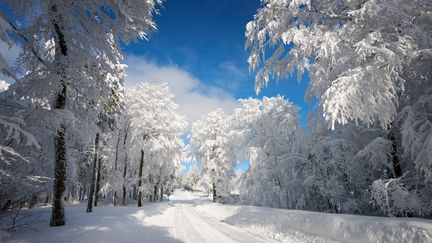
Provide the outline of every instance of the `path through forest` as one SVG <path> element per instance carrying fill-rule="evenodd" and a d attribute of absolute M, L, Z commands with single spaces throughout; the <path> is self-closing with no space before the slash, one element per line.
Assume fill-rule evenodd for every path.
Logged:
<path fill-rule="evenodd" d="M 194 206 L 200 199 L 188 192 L 182 191 L 177 191 L 171 198 L 171 204 L 175 206 L 170 209 L 175 212 L 169 214 L 173 215 L 174 220 L 173 225 L 175 238 L 183 242 L 213 242 L 217 243 L 224 242 L 228 243 L 231 242 L 276 242 L 274 240 L 254 234 L 239 228 L 220 221 L 215 218 L 205 214 L 205 213 L 195 210 Z M 205 198 L 201 197 L 201 200 L 208 200 Z"/>
<path fill-rule="evenodd" d="M 201 195 L 180 190 L 174 193 L 167 202 L 152 204 L 146 204 L 143 208 L 132 207 L 122 207 L 104 206 L 94 208 L 94 213 L 85 213 L 84 204 L 69 206 L 67 210 L 67 225 L 62 227 L 48 227 L 50 208 L 38 208 L 28 211 L 35 220 L 30 225 L 34 230 L 11 233 L 10 237 L 6 238 L 8 242 L 136 242 L 203 242 L 214 243 L 247 242 L 277 242 L 264 236 L 257 235 L 235 226 L 230 225 L 195 209 L 195 204 L 210 200 Z"/>
<path fill-rule="evenodd" d="M 58 242 L 62 243 L 73 242 L 149 242 L 153 243 L 168 242 L 213 242 L 217 243 L 244 242 L 263 242 L 270 243 L 279 241 L 286 242 L 318 242 L 322 243 L 333 242 L 432 242 L 432 220 L 412 218 L 393 218 L 323 213 L 252 206 L 220 204 L 214 203 L 200 192 L 190 192 L 182 190 L 177 190 L 170 196 L 169 200 L 145 205 L 139 208 L 134 205 L 115 207 L 111 205 L 95 207 L 92 213 L 85 213 L 85 203 L 66 207 L 67 225 L 60 227 L 49 227 L 51 208 L 36 207 L 30 210 L 23 210 L 27 224 L 32 230 L 14 232 L 6 238 L 0 234 L 0 242 Z"/>

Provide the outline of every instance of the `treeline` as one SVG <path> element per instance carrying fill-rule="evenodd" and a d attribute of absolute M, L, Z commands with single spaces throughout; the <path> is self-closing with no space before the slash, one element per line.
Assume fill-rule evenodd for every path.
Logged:
<path fill-rule="evenodd" d="M 164 192 L 170 193 L 176 182 L 176 174 L 179 170 L 183 146 L 181 135 L 186 127 L 185 119 L 177 113 L 177 106 L 172 102 L 173 95 L 166 85 L 140 84 L 125 92 L 123 83 L 126 66 L 121 64 L 122 56 L 120 44 L 147 38 L 149 33 L 157 28 L 151 17 L 158 12 L 156 8 L 162 1 L 62 1 L 58 0 L 38 1 L 13 0 L 1 2 L 0 23 L 0 40 L 10 45 L 17 45 L 22 48 L 14 68 L 9 67 L 0 54 L 0 70 L 16 81 L 10 86 L 1 83 L 0 108 L 0 215 L 25 206 L 30 208 L 37 202 L 52 203 L 51 226 L 65 225 L 64 201 L 71 202 L 88 199 L 87 211 L 91 212 L 103 197 L 115 205 L 128 203 L 128 198 L 133 198 L 140 207 L 144 198 L 151 202 L 163 198 Z"/>
<path fill-rule="evenodd" d="M 328 212 L 409 216 L 430 216 L 432 208 L 432 99 L 431 74 L 432 58 L 431 18 L 432 2 L 427 0 L 411 1 L 369 1 L 365 0 L 329 1 L 301 1 L 262 0 L 262 6 L 246 26 L 246 48 L 251 52 L 248 59 L 250 70 L 256 71 L 255 88 L 257 92 L 263 89 L 272 78 L 279 79 L 296 76 L 300 81 L 305 74 L 309 79 L 305 99 L 316 104 L 306 127 L 299 126 L 297 108 L 280 97 L 243 100 L 241 109 L 237 109 L 231 117 L 215 111 L 193 125 L 191 137 L 192 156 L 197 161 L 202 160 L 204 176 L 201 180 L 213 194 L 230 198 L 233 173 L 232 168 L 236 161 L 248 158 L 250 163 L 248 171 L 242 175 L 238 191 L 242 200 L 247 203 L 286 208 L 294 208 Z"/>

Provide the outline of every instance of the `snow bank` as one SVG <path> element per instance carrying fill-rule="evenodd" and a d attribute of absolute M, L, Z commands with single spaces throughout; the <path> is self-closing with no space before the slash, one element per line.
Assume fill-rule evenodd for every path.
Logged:
<path fill-rule="evenodd" d="M 173 206 L 166 203 L 151 204 L 147 204 L 140 208 L 124 206 L 107 206 L 95 207 L 92 213 L 86 213 L 86 202 L 78 205 L 66 205 L 66 225 L 61 227 L 49 227 L 49 221 L 51 213 L 51 208 L 37 208 L 31 209 L 31 218 L 26 219 L 29 225 L 26 229 L 7 233 L 0 234 L 0 242 L 21 243 L 55 243 L 68 242 L 83 243 L 81 242 L 104 243 L 133 242 L 175 242 L 175 239 L 170 235 L 166 227 L 152 223 L 145 222 L 143 218 L 152 219 L 156 217 L 162 222 L 167 219 L 160 219 L 164 212 Z"/>
<path fill-rule="evenodd" d="M 235 205 L 225 205 L 212 203 L 209 201 L 195 200 L 195 209 L 200 212 L 207 214 L 229 224 L 234 225 L 255 233 L 268 235 L 266 236 L 285 242 L 432 242 L 432 220 L 413 218 L 391 218 L 351 215 L 332 214 L 294 210 L 278 209 L 264 207 Z"/>

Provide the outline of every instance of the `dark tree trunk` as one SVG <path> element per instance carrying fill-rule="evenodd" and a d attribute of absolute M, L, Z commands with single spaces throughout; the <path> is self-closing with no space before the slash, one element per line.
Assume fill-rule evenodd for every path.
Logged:
<path fill-rule="evenodd" d="M 123 186 L 122 203 L 124 205 L 126 205 L 126 182 L 127 168 L 127 164 L 128 156 L 126 148 L 126 144 L 128 133 L 128 129 L 126 129 L 125 132 L 125 134 L 123 142 L 123 147 L 125 154 L 124 168 L 123 173 Z"/>
<path fill-rule="evenodd" d="M 153 202 L 156 202 L 157 198 L 157 183 L 154 187 L 153 200 Z"/>
<path fill-rule="evenodd" d="M 99 156 L 98 161 L 97 175 L 96 186 L 95 197 L 94 206 L 96 207 L 98 202 L 99 196 L 100 187 L 101 173 L 101 162 L 102 160 Z"/>
<path fill-rule="evenodd" d="M 117 206 L 116 197 L 117 199 L 117 193 L 118 192 L 114 191 L 113 196 L 113 202 L 112 202 L 114 206 Z"/>
<path fill-rule="evenodd" d="M 50 222 L 50 226 L 61 226 L 65 224 L 64 210 L 62 201 L 64 190 L 65 192 L 67 162 L 66 159 L 65 129 L 64 125 L 61 125 L 60 129 L 57 130 L 55 141 L 55 158 L 54 177 L 53 190 L 54 194 L 53 198 L 52 213 Z"/>
<path fill-rule="evenodd" d="M 390 164 L 391 167 L 390 170 L 392 177 L 393 178 L 398 178 L 402 176 L 402 170 L 400 164 L 400 163 L 397 152 L 397 144 L 394 132 L 394 128 L 393 123 L 389 129 L 388 135 L 388 139 L 391 141 L 391 151 L 389 156 Z"/>
<path fill-rule="evenodd" d="M 94 149 L 94 154 L 93 167 L 91 177 L 91 182 L 89 190 L 88 201 L 87 209 L 86 212 L 92 212 L 93 198 L 95 183 L 95 178 L 98 155 L 97 152 L 98 152 L 99 134 L 98 132 L 96 135 Z"/>
<path fill-rule="evenodd" d="M 115 171 L 117 171 L 118 165 L 118 158 L 119 148 L 120 140 L 120 136 L 119 134 L 118 139 L 116 144 L 115 159 Z"/>
<path fill-rule="evenodd" d="M 116 144 L 115 161 L 115 171 L 117 171 L 118 167 L 118 156 L 120 140 L 120 136 L 119 134 L 118 139 Z M 113 197 L 113 205 L 116 206 L 117 206 L 117 192 L 118 191 L 114 190 Z"/>
<path fill-rule="evenodd" d="M 83 190 L 81 186 L 79 189 L 79 191 L 78 200 L 81 201 L 82 200 Z"/>
<path fill-rule="evenodd" d="M 138 207 L 141 207 L 142 205 L 142 193 L 140 189 L 139 188 L 141 187 L 142 183 L 142 178 L 141 180 L 143 170 L 144 158 L 144 150 L 141 150 L 141 156 L 139 169 L 138 182 L 138 191 L 139 189 L 138 196 L 138 204 L 137 202 Z"/>
<path fill-rule="evenodd" d="M 126 203 L 126 183 L 127 167 L 127 155 L 126 153 L 125 160 L 123 174 L 123 187 L 122 204 L 125 205 Z"/>
<path fill-rule="evenodd" d="M 160 194 L 160 201 L 163 201 L 163 196 L 164 190 L 163 189 L 163 185 L 161 185 Z"/>
<path fill-rule="evenodd" d="M 212 188 L 213 202 L 216 202 L 216 190 L 215 183 L 212 183 Z"/>
<path fill-rule="evenodd" d="M 126 187 L 124 185 L 123 188 L 122 201 L 122 205 L 126 205 L 126 193 L 127 195 L 126 191 Z"/>
<path fill-rule="evenodd" d="M 60 124 L 60 128 L 57 130 L 55 138 L 55 160 L 54 169 L 53 198 L 52 213 L 50 223 L 51 226 L 61 226 L 65 224 L 64 209 L 62 203 L 62 199 L 65 189 L 67 169 L 66 151 L 65 132 L 65 124 Z M 66 84 L 67 76 L 67 62 L 68 50 L 65 37 L 63 33 L 63 26 L 61 22 L 61 13 L 59 13 L 57 5 L 54 4 L 49 6 L 50 16 L 50 21 L 54 30 L 55 34 L 54 40 L 56 49 L 55 50 L 56 63 L 58 66 L 58 73 L 60 80 L 61 87 L 56 99 L 55 109 L 65 109 L 67 94 L 67 88 Z"/>

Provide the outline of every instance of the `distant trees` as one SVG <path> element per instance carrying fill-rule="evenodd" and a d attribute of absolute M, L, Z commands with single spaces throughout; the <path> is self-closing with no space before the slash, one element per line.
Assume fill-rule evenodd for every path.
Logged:
<path fill-rule="evenodd" d="M 201 179 L 196 163 L 192 163 L 191 166 L 190 170 L 189 168 L 189 173 L 186 175 L 184 183 L 185 183 L 187 188 L 191 190 L 192 190 L 197 187 L 199 180 Z"/>
<path fill-rule="evenodd" d="M 228 198 L 231 190 L 230 179 L 234 175 L 233 170 L 235 162 L 235 151 L 231 145 L 233 144 L 233 140 L 229 138 L 232 127 L 231 118 L 227 115 L 220 108 L 210 113 L 201 117 L 201 119 L 193 123 L 190 134 L 189 155 L 194 164 L 201 160 L 201 183 L 209 193 L 210 191 L 215 202 L 218 198 L 224 199 Z"/>
<path fill-rule="evenodd" d="M 127 107 L 126 112 L 130 123 L 129 148 L 128 147 L 131 162 L 129 170 L 137 172 L 133 184 L 137 186 L 138 196 L 137 195 L 138 206 L 142 206 L 142 197 L 147 196 L 150 202 L 155 202 L 158 196 L 158 192 L 163 190 L 164 185 L 172 179 L 176 171 L 176 165 L 181 162 L 184 144 L 181 135 L 186 128 L 187 124 L 185 118 L 178 113 L 177 106 L 173 101 L 173 95 L 166 84 L 157 85 L 146 83 L 141 83 L 136 86 L 127 90 L 126 95 Z"/>

